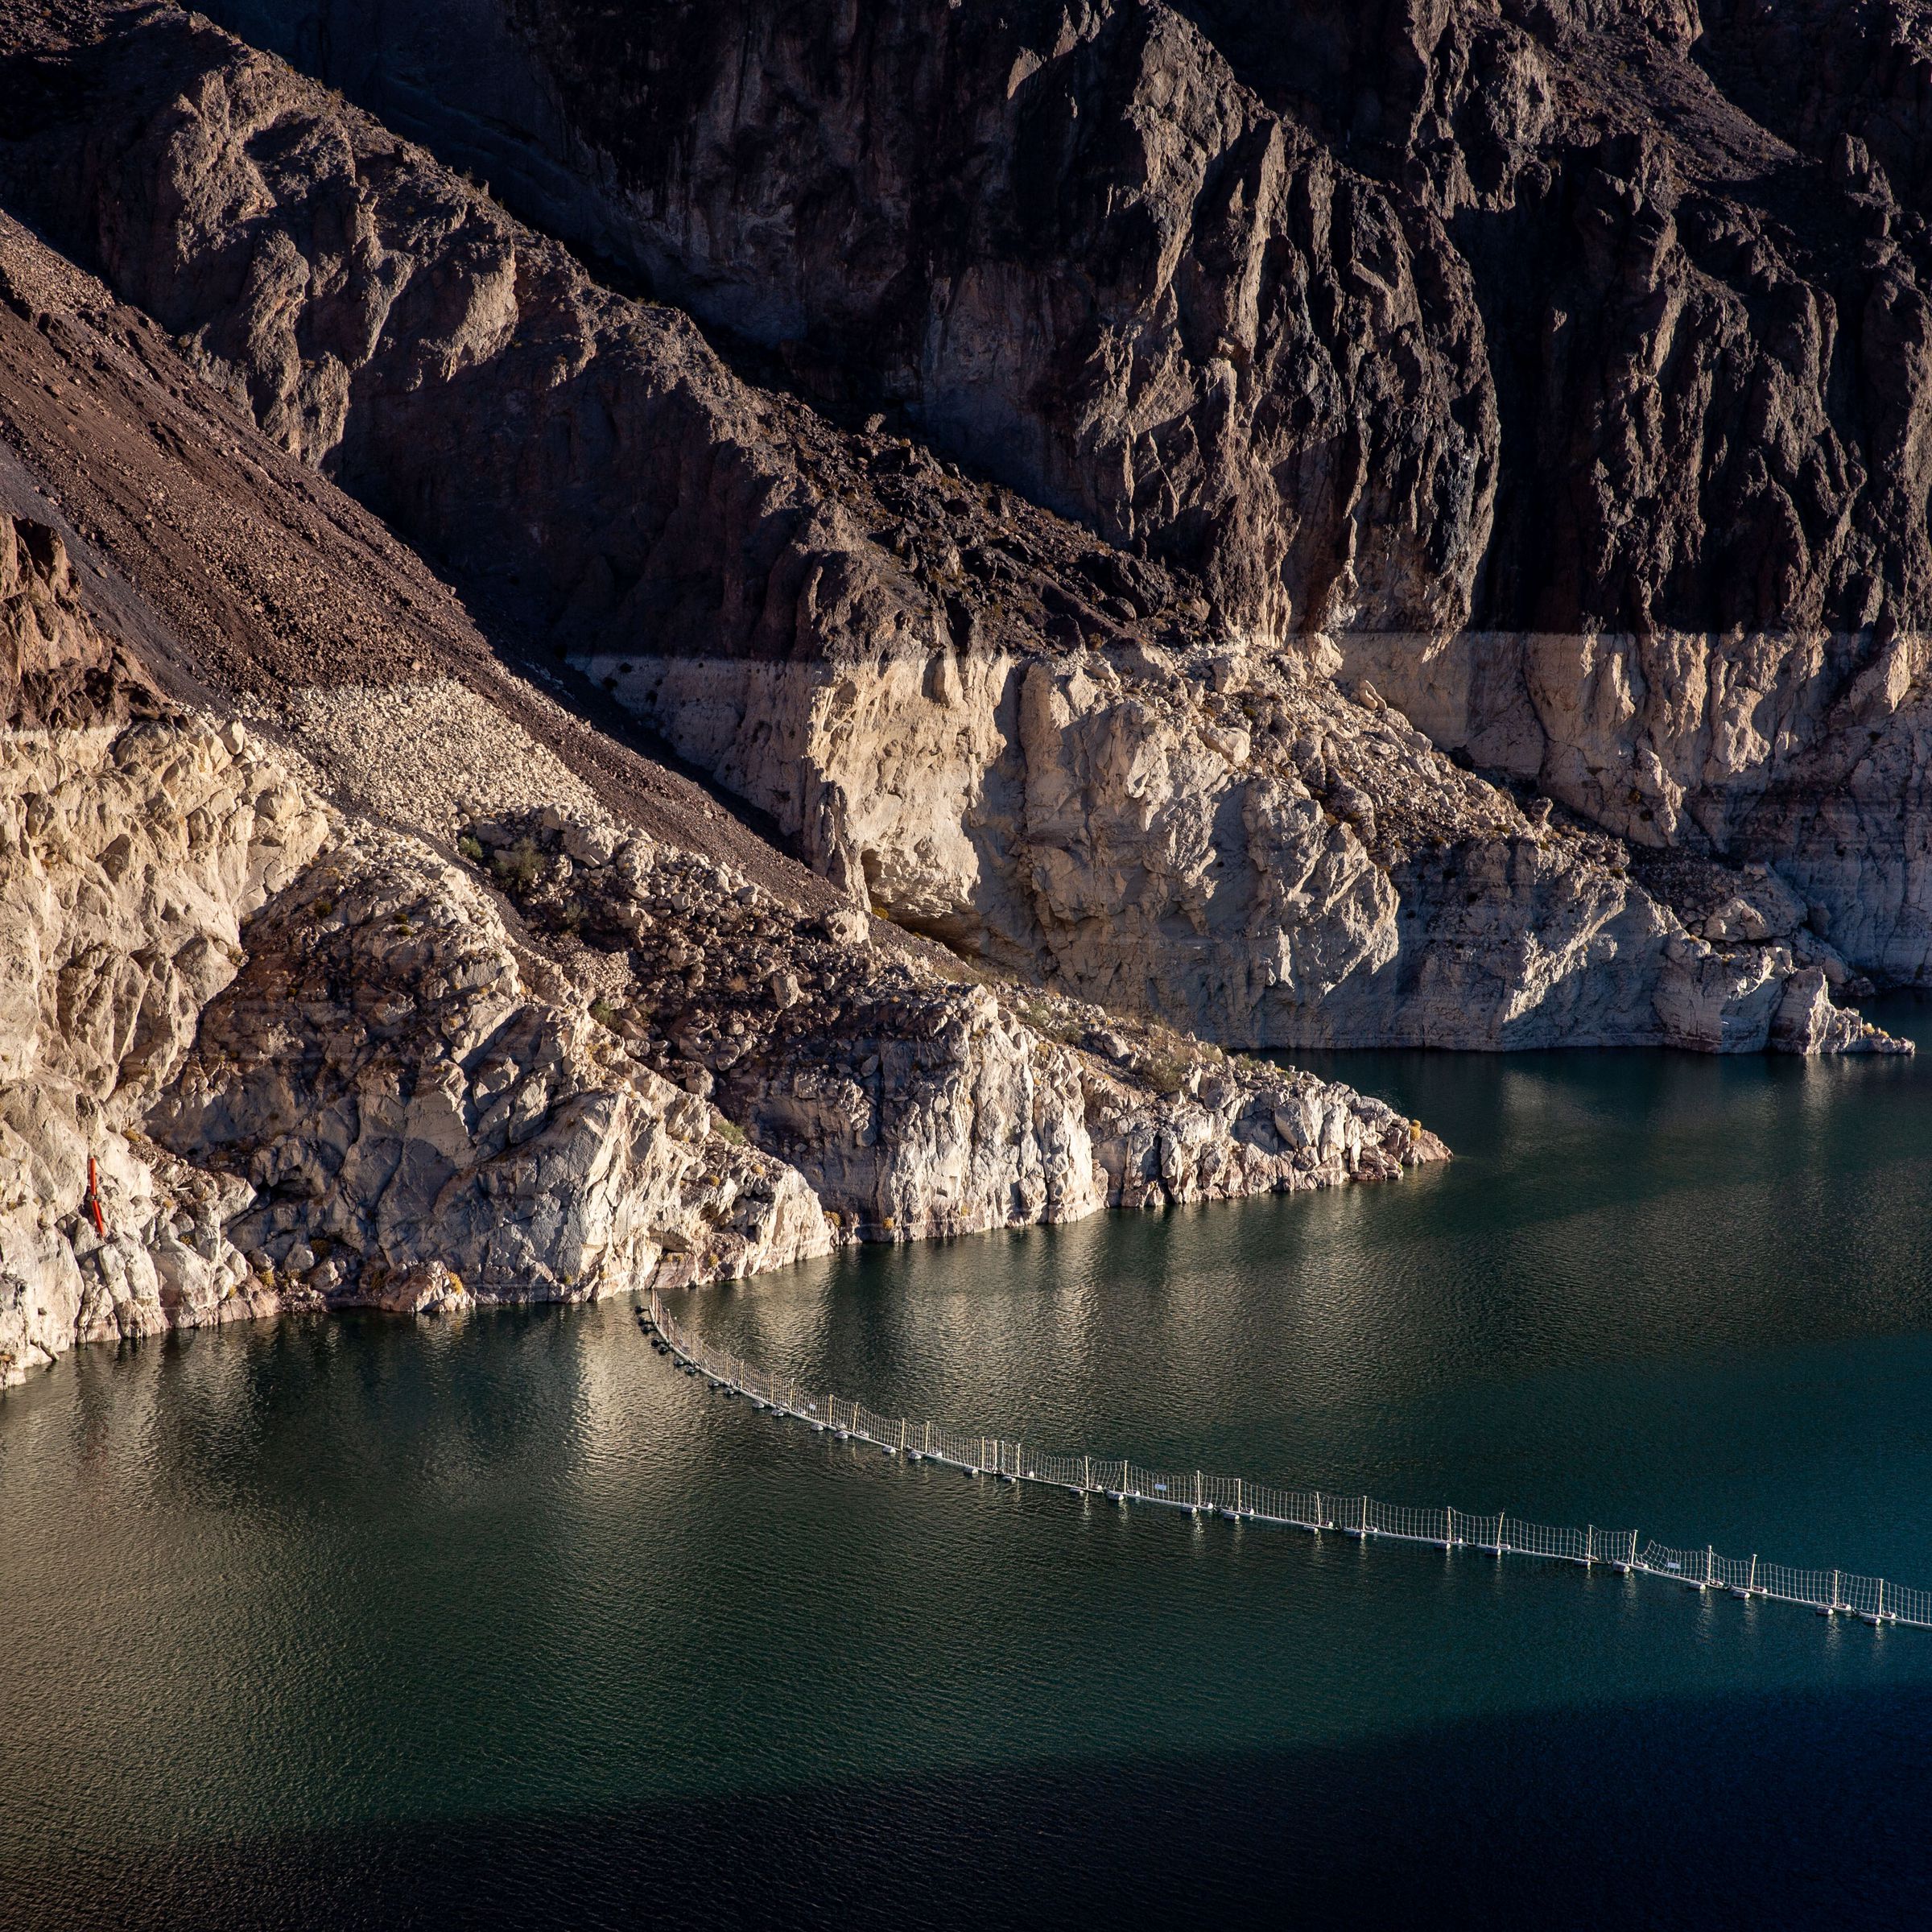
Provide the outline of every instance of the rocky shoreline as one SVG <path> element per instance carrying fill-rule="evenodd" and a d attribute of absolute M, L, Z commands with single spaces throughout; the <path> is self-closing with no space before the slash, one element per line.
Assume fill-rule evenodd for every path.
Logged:
<path fill-rule="evenodd" d="M 21 677 L 14 712 L 56 710 L 88 682 L 102 722 L 11 729 L 0 743 L 0 927 L 7 934 L 10 1055 L 0 1076 L 0 1383 L 16 1381 L 73 1345 L 294 1310 L 364 1307 L 419 1313 L 737 1278 L 865 1241 L 911 1241 L 1145 1207 L 1385 1179 L 1447 1151 L 1422 1127 L 1352 1092 L 923 956 L 852 906 L 805 910 L 710 857 L 555 804 L 459 818 L 452 850 L 433 837 L 448 795 L 427 794 L 418 828 L 382 824 L 320 796 L 257 729 L 175 711 L 109 646 L 81 609 L 63 543 L 50 529 L 0 517 L 0 613 L 39 655 Z"/>
<path fill-rule="evenodd" d="M 1310 1047 L 1634 1046 L 1806 1055 L 1908 1052 L 1850 1002 L 1932 974 L 1932 630 L 1921 463 L 1932 237 L 1913 155 L 1857 88 L 1835 122 L 1769 86 L 1743 10 L 1629 4 L 1294 9 L 1286 61 L 1241 2 L 1052 5 L 985 19 L 919 0 L 862 51 L 839 24 L 737 3 L 601 24 L 576 0 L 373 10 L 361 0 L 234 0 L 220 24 L 164 0 L 6 0 L 0 48 L 0 1384 L 91 1340 L 295 1308 L 436 1309 L 712 1282 L 877 1242 L 1392 1178 L 1447 1150 L 1379 1101 L 1256 1057 Z M 394 61 L 429 76 L 390 123 Z"/>

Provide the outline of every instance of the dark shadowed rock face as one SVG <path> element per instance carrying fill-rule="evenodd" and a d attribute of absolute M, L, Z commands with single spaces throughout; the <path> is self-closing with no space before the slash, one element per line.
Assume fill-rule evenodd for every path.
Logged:
<path fill-rule="evenodd" d="M 1162 634 L 1199 636 L 1208 605 L 1158 564 L 1101 550 L 1088 531 L 877 430 L 842 432 L 789 396 L 739 381 L 680 311 L 615 295 L 592 279 L 564 247 L 515 221 L 483 192 L 288 67 L 170 7 L 118 14 L 102 38 L 4 60 L 0 166 L 10 200 L 180 340 L 199 368 L 287 450 L 316 466 L 465 573 L 507 579 L 540 623 L 671 654 L 836 657 L 857 650 L 1070 646 L 1124 638 L 1150 620 Z M 0 56 L 19 41 L 12 23 L 0 33 Z"/>
<path fill-rule="evenodd" d="M 164 708 L 151 683 L 123 646 L 89 623 L 83 610 L 64 543 L 56 532 L 43 523 L 0 513 L 0 727 L 9 730 L 68 729 L 125 723 L 129 718 L 158 716 Z"/>
<path fill-rule="evenodd" d="M 747 0 L 614 10 L 583 0 L 469 0 L 460 7 L 389 10 L 361 0 L 224 0 L 221 15 L 478 157 L 514 200 L 635 268 L 703 318 L 781 350 L 796 380 L 823 400 L 898 406 L 941 449 L 984 464 L 1104 534 L 1199 566 L 1229 617 L 1265 629 L 1641 630 L 1922 625 L 1932 613 L 1926 414 L 1932 348 L 1918 85 L 1932 39 L 1916 6 L 1640 0 L 1223 0 L 844 10 Z"/>
<path fill-rule="evenodd" d="M 702 318 L 782 349 L 795 377 L 822 402 L 900 407 L 926 436 L 1123 544 L 1139 541 L 1205 571 L 1212 597 L 1236 621 L 1281 630 L 1350 621 L 1411 629 L 1455 622 L 1467 608 L 1488 530 L 1496 429 L 1468 281 L 1439 228 L 1412 223 L 1385 191 L 1253 100 L 1196 25 L 1168 8 L 959 10 L 923 6 L 875 14 L 844 44 L 827 40 L 819 9 L 662 8 L 623 19 L 548 6 L 492 17 L 504 56 L 534 72 L 579 111 L 536 114 L 538 145 L 600 156 L 607 195 L 497 144 L 539 213 L 625 259 Z M 366 90 L 386 109 L 402 94 L 436 132 L 469 108 L 505 109 L 471 60 L 445 91 L 423 43 L 447 26 L 372 21 L 388 82 Z M 304 27 L 287 10 L 246 8 L 229 16 L 246 32 L 280 14 L 279 44 L 358 65 L 365 23 L 349 9 Z"/>

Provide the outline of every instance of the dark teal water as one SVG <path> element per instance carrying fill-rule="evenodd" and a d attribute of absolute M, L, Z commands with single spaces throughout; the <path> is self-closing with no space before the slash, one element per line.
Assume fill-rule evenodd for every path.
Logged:
<path fill-rule="evenodd" d="M 617 1308 L 481 1317 L 456 1325 L 288 1324 L 81 1354 L 0 1404 L 0 1926 L 1302 1924 L 1920 1925 L 1932 1912 L 1932 1639 L 1620 1579 L 1116 1510 L 896 1462 L 774 1422 L 668 1370 Z M 1352 1055 L 1333 1064 L 1440 1129 L 1462 1158 L 1397 1186 L 869 1254 L 690 1300 L 710 1334 L 823 1386 L 1042 1441 L 1411 1500 L 1601 1525 L 1932 1584 L 1932 1055 L 1921 1067 L 1576 1054 L 1508 1059 Z"/>

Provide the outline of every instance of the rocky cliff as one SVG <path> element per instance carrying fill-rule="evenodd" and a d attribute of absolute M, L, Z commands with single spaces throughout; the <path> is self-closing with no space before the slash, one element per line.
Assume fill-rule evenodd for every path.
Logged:
<path fill-rule="evenodd" d="M 1395 1175 L 1446 1150 L 1382 1104 L 1242 1051 L 1325 1044 L 1675 1044 L 1713 1051 L 1890 1051 L 1843 997 L 1926 976 L 1932 943 L 1926 859 L 1925 172 L 1909 106 L 1922 23 L 1902 0 L 1806 14 L 1820 58 L 1794 63 L 1791 17 L 1690 0 L 1439 0 L 1264 10 L 1253 0 L 806 10 L 745 0 L 617 14 L 566 0 L 229 0 L 225 17 L 323 80 L 173 5 L 16 0 L 0 17 L 0 938 L 9 1009 L 0 1075 L 0 1380 L 85 1340 L 295 1307 L 427 1309 L 720 1279 L 833 1249 Z"/>
<path fill-rule="evenodd" d="M 484 0 L 401 14 L 361 0 L 223 0 L 224 17 L 494 164 L 504 191 L 638 270 L 703 318 L 782 349 L 805 386 L 904 410 L 942 449 L 977 460 L 1103 531 L 1202 564 L 1234 617 L 1280 630 L 1851 628 L 1926 623 L 1932 589 L 1918 485 L 1927 239 L 1910 97 L 1926 28 L 1907 0 L 1793 10 L 1676 0 L 1320 0 L 1282 8 L 1254 0 L 808 10 L 759 0 L 617 13 L 583 0 Z"/>
<path fill-rule="evenodd" d="M 1534 830 L 1509 792 L 1455 768 L 1367 693 L 1360 703 L 1334 684 L 1335 650 L 1279 656 L 1228 619 L 1214 580 L 1097 545 L 1086 530 L 870 425 L 851 431 L 732 374 L 681 315 L 600 289 L 568 254 L 339 99 L 207 26 L 161 7 L 56 56 L 17 56 L 4 163 L 23 204 L 175 331 L 194 361 L 288 449 L 357 492 L 476 579 L 514 579 L 517 596 L 578 664 L 669 736 L 683 755 L 776 817 L 811 861 L 865 903 L 1009 971 L 1242 1046 L 1394 1042 L 1484 1047 L 1580 1042 L 1839 1050 L 1886 1044 L 1829 997 L 1852 970 L 1825 935 L 1830 906 L 1714 948 L 1632 877 L 1620 845 Z"/>
<path fill-rule="evenodd" d="M 1228 630 L 1273 638 L 1319 633 L 1435 741 L 1638 844 L 1782 871 L 1819 937 L 1875 980 L 1918 984 L 1928 972 L 1922 645 L 1932 595 L 1925 513 L 1932 245 L 1921 96 L 1932 39 L 1911 0 L 1773 8 L 1726 0 L 1311 0 L 1286 8 L 1249 0 L 812 10 L 758 0 L 620 14 L 576 0 L 489 0 L 399 10 L 355 0 L 221 0 L 221 15 L 485 171 L 507 198 L 771 357 L 799 391 L 837 409 L 882 409 L 923 438 L 1124 545 L 1191 572 Z"/>
<path fill-rule="evenodd" d="M 947 956 L 910 952 L 812 877 L 720 817 L 692 788 L 580 737 L 465 650 L 446 592 L 361 527 L 355 511 L 244 427 L 91 285 L 16 231 L 0 234 L 0 271 L 17 312 L 0 316 L 6 485 L 63 522 L 0 514 L 0 634 L 9 713 L 1 748 L 0 1383 L 14 1381 L 72 1344 L 284 1311 L 361 1305 L 417 1311 L 708 1281 L 823 1253 L 843 1240 L 911 1238 L 1142 1205 L 1388 1177 L 1444 1150 L 1418 1126 L 1346 1090 L 1133 1028 L 1069 1044 L 1104 1017 L 964 980 Z M 221 500 L 203 502 L 181 453 L 217 440 L 228 452 Z M 299 597 L 303 551 L 329 546 L 342 567 L 327 597 Z M 328 678 L 320 645 L 345 623 L 369 626 L 333 654 L 377 684 Z M 149 596 L 114 570 L 121 532 L 139 533 Z M 238 614 L 229 572 L 283 592 Z M 140 650 L 104 628 L 120 608 Z M 29 395 L 52 408 L 48 440 Z"/>

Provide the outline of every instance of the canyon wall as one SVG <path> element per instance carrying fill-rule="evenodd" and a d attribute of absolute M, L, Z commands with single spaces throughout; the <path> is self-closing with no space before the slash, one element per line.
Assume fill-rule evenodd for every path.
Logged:
<path fill-rule="evenodd" d="M 1104 539 L 1195 574 L 1219 623 L 1237 638 L 1318 634 L 1435 741 L 1637 844 L 1782 873 L 1820 939 L 1876 980 L 1920 984 L 1932 956 L 1920 719 L 1932 575 L 1926 519 L 1932 268 L 1922 122 L 1932 34 L 1907 0 L 1775 9 L 1725 0 L 1398 0 L 1278 7 L 1241 0 L 824 10 L 758 0 L 619 15 L 576 0 L 487 0 L 400 12 L 356 0 L 222 0 L 219 14 L 488 173 L 506 198 L 769 357 L 796 390 L 835 410 L 879 409 L 929 443 L 1080 520 Z"/>
<path fill-rule="evenodd" d="M 339 99 L 209 27 L 162 7 L 70 55 L 12 61 L 18 93 L 0 167 L 43 222 L 171 327 L 196 364 L 275 437 L 474 576 L 505 579 L 575 664 L 658 726 L 686 758 L 776 817 L 809 859 L 863 902 L 968 954 L 1067 993 L 1249 1047 L 1377 1042 L 1496 1046 L 1572 1042 L 1840 1050 L 1885 1043 L 1829 997 L 1850 976 L 1827 891 L 1796 920 L 1692 934 L 1611 843 L 1534 828 L 1509 790 L 1459 770 L 1364 689 L 1352 698 L 1332 679 L 1346 658 L 1323 643 L 1284 654 L 1229 622 L 1213 576 L 1097 545 L 1089 531 L 872 424 L 850 431 L 731 374 L 681 315 L 601 290 L 564 251 Z M 959 758 L 925 745 L 921 694 L 972 693 L 939 729 L 969 739 Z M 819 690 L 852 695 L 831 732 L 865 749 L 840 753 L 802 728 Z M 1150 793 L 1131 767 L 1162 766 Z"/>
<path fill-rule="evenodd" d="M 1602 630 L 1923 627 L 1932 617 L 1932 558 L 1923 519 L 1926 235 L 1906 105 L 1932 47 L 1905 1 L 1789 10 L 1660 0 L 1374 0 L 1370 5 L 1041 0 L 991 11 L 942 5 L 824 10 L 753 0 L 618 12 L 580 0 L 483 0 L 400 14 L 362 0 L 222 0 L 221 16 L 468 155 L 490 153 L 505 196 L 634 270 L 701 319 L 774 349 L 806 394 L 900 411 L 943 454 L 971 459 L 1100 530 L 1201 568 L 1232 621 L 1274 630 Z"/>

